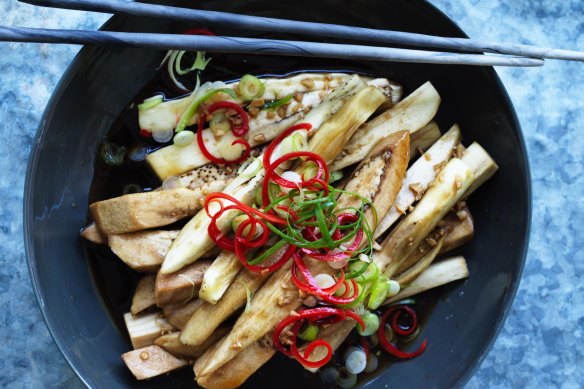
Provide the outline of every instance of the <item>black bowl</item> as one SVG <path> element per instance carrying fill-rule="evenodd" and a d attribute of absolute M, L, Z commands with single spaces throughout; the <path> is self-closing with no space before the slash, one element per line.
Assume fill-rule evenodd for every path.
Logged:
<path fill-rule="evenodd" d="M 132 279 L 120 261 L 109 260 L 106 253 L 90 256 L 78 232 L 85 220 L 97 145 L 142 88 L 152 80 L 162 57 L 161 52 L 132 49 L 110 49 L 87 47 L 82 50 L 66 73 L 47 107 L 31 156 L 26 183 L 25 208 L 25 236 L 30 272 L 42 312 L 54 339 L 72 368 L 88 386 L 95 388 L 174 386 L 193 387 L 190 371 L 139 383 L 134 380 L 121 361 L 120 354 L 129 350 L 129 342 L 120 321 L 122 311 L 127 308 Z M 466 143 L 477 140 L 490 152 L 500 166 L 500 172 L 471 198 L 470 205 L 476 220 L 476 237 L 460 251 L 469 261 L 471 275 L 468 280 L 444 287 L 438 293 L 438 300 L 424 330 L 430 344 L 426 352 L 415 360 L 393 364 L 369 379 L 362 387 L 396 387 L 405 383 L 412 388 L 446 388 L 463 385 L 483 359 L 501 327 L 517 289 L 526 252 L 530 215 L 530 185 L 526 153 L 518 122 L 508 97 L 493 68 L 412 64 L 368 63 L 264 57 L 223 56 L 226 63 L 238 72 L 279 73 L 301 69 L 350 69 L 390 77 L 399 81 L 410 92 L 429 79 L 444 98 L 437 119 L 444 130 L 457 121 L 461 125 Z M 437 9 L 422 0 L 291 1 L 243 0 L 222 1 L 197 0 L 198 7 L 267 16 L 385 28 L 446 36 L 466 36 L 457 26 Z M 277 357 L 248 382 L 249 387 L 297 387 L 304 384 L 302 369 Z M 163 21 L 115 16 L 103 28 L 113 30 L 175 32 L 183 30 L 186 26 Z M 95 261 L 102 261 L 96 272 Z"/>

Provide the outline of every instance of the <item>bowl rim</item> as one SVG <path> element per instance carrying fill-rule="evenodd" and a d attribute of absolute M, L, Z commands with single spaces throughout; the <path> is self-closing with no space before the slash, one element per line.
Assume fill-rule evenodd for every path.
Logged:
<path fill-rule="evenodd" d="M 37 270 L 33 239 L 30 233 L 34 223 L 34 217 L 32 210 L 34 187 L 33 177 L 35 176 L 41 146 L 39 141 L 45 133 L 47 128 L 47 120 L 52 110 L 59 100 L 63 88 L 75 75 L 82 58 L 86 56 L 89 49 L 85 44 L 74 57 L 56 86 L 45 108 L 30 151 L 26 172 L 23 201 L 23 224 L 24 246 L 28 269 L 32 285 L 42 316 L 52 338 L 69 366 L 84 385 L 90 389 L 94 383 L 90 381 L 80 370 L 77 366 L 50 316 L 48 307 L 45 303 L 45 294 L 40 286 L 41 282 Z M 467 383 L 488 355 L 506 322 L 520 285 L 527 257 L 531 232 L 532 214 L 532 188 L 531 169 L 522 128 L 514 106 L 504 85 L 494 68 L 490 67 L 497 87 L 501 91 L 504 102 L 508 107 L 515 126 L 518 130 L 517 135 L 523 163 L 525 167 L 526 211 L 526 226 L 522 254 L 517 263 L 516 271 L 512 273 L 509 289 L 502 302 L 497 324 L 484 344 L 479 358 L 469 364 L 461 374 L 454 387 L 461 388 Z M 421 4 L 432 9 L 450 22 L 459 32 L 463 37 L 469 37 L 455 21 L 435 5 L 426 0 L 419 0 Z M 107 30 L 118 21 L 119 15 L 113 15 L 100 26 L 99 30 Z"/>

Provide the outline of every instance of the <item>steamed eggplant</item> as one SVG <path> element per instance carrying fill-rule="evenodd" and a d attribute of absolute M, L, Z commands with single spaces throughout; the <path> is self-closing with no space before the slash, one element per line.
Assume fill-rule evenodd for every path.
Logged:
<path fill-rule="evenodd" d="M 442 136 L 434 117 L 441 103 L 440 95 L 429 81 L 402 100 L 403 88 L 390 80 L 341 73 L 302 73 L 286 78 L 259 78 L 246 74 L 239 82 L 199 82 L 191 94 L 167 102 L 160 94 L 138 106 L 139 126 L 158 142 L 175 141 L 146 156 L 146 165 L 163 181 L 160 189 L 100 201 L 89 206 L 95 221 L 82 230 L 82 237 L 99 244 L 107 244 L 131 269 L 148 272 L 137 284 L 130 312 L 123 315 L 134 350 L 121 356 L 137 379 L 146 379 L 192 364 L 198 386 L 223 389 L 239 387 L 279 350 L 300 360 L 317 361 L 340 346 L 355 327 L 355 319 L 318 319 L 305 326 L 289 324 L 323 310 L 310 312 L 321 300 L 344 311 L 326 311 L 335 315 L 374 315 L 380 305 L 468 276 L 467 262 L 461 257 L 439 260 L 442 254 L 469 241 L 474 233 L 473 219 L 466 204 L 467 197 L 498 170 L 496 163 L 477 142 L 465 150 L 457 124 Z M 279 142 L 268 144 L 294 124 L 305 123 L 309 128 L 292 129 Z M 310 348 L 311 339 L 326 341 L 331 347 Z M 176 229 L 175 221 L 184 226 L 180 231 L 159 229 L 165 226 Z M 303 344 L 292 346 L 300 329 Z M 198 135 L 184 128 L 199 124 Z M 379 292 L 379 287 L 394 288 L 391 293 Z M 243 224 L 262 227 L 255 233 Z M 245 148 L 247 161 L 239 157 Z"/>
<path fill-rule="evenodd" d="M 267 333 L 281 320 L 301 304 L 297 288 L 282 288 L 291 282 L 290 261 L 273 274 L 256 294 L 251 302 L 251 309 L 242 313 L 227 337 L 223 339 L 217 349 L 211 349 L 200 358 L 205 362 L 196 379 L 211 374 L 236 356 L 241 351 Z M 390 208 L 387 204 L 386 197 L 397 194 L 406 169 L 409 151 L 409 135 L 405 133 L 398 133 L 373 149 L 368 157 L 357 170 L 347 185 L 359 194 L 373 202 L 375 208 L 386 206 L 386 210 Z M 375 218 L 370 215 L 369 224 L 375 226 Z M 354 195 L 340 195 L 350 198 Z M 353 201 L 349 199 L 345 201 L 349 204 Z M 239 347 L 232 347 L 235 343 Z"/>

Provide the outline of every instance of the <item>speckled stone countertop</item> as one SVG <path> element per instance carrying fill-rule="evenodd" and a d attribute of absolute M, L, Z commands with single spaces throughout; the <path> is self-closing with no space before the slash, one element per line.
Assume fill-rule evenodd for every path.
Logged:
<path fill-rule="evenodd" d="M 584 220 L 584 64 L 550 61 L 542 69 L 497 69 L 513 101 L 525 135 L 531 166 L 533 185 L 533 216 L 530 248 L 520 288 L 507 321 L 492 350 L 466 388 L 559 387 L 566 389 L 584 387 L 584 246 L 578 220 Z M 28 154 L 43 111 L 59 79 L 78 50 L 79 46 L 33 45 L 0 43 L 0 227 L 0 386 L 4 388 L 43 388 L 52 387 L 75 388 L 82 386 L 57 349 L 42 318 L 32 289 L 23 248 L 22 199 Z M 471 37 L 584 50 L 584 3 L 580 0 L 433 0 L 432 2 L 454 19 Z M 0 5 L 3 25 L 57 28 L 95 29 L 107 19 L 104 15 L 36 8 L 13 0 L 1 0 Z"/>

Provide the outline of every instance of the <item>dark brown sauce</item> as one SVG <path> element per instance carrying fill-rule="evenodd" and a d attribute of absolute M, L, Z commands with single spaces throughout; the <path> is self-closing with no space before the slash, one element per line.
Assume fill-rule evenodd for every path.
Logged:
<path fill-rule="evenodd" d="M 137 282 L 141 275 L 127 267 L 108 247 L 87 242 L 86 249 L 95 283 L 112 319 L 123 336 L 127 336 L 122 314 L 129 311 L 132 295 Z M 152 150 L 164 146 L 152 140 L 143 138 L 139 134 L 138 118 L 136 105 L 152 95 L 161 93 L 167 98 L 176 98 L 186 94 L 176 89 L 163 68 L 140 92 L 127 106 L 112 127 L 103 141 L 116 143 L 130 148 L 140 144 L 147 144 Z M 90 194 L 89 203 L 122 195 L 125 187 L 130 184 L 137 184 L 145 190 L 151 190 L 161 185 L 160 180 L 149 170 L 144 162 L 132 162 L 127 157 L 122 166 L 113 168 L 107 166 L 101 162 L 98 151 Z M 266 69 L 266 62 L 271 58 L 259 56 L 214 55 L 212 61 L 205 71 L 200 74 L 201 82 L 220 80 L 225 81 L 234 80 L 247 73 L 258 74 L 253 70 L 259 68 Z M 378 68 L 364 69 L 362 63 L 354 66 L 345 62 L 342 67 L 330 67 L 326 71 L 318 69 L 317 61 L 311 68 L 311 59 L 302 62 L 307 66 L 299 70 L 295 60 L 280 59 L 271 71 L 263 72 L 262 76 L 282 76 L 302 72 L 343 72 L 365 74 L 383 74 Z M 286 376 L 302 377 L 299 387 L 324 388 L 317 375 L 309 373 L 295 362 L 288 360 L 282 355 L 278 355 L 245 382 L 247 387 L 258 387 L 262 379 L 262 371 L 286 364 Z M 417 298 L 416 309 L 422 332 L 438 300 L 439 293 L 428 292 Z M 359 375 L 359 384 L 366 383 L 397 361 L 382 351 L 377 372 Z M 192 74 L 178 79 L 189 88 L 194 88 L 195 78 Z M 413 351 L 421 341 L 421 336 L 412 341 L 413 345 L 400 344 L 400 348 L 406 347 Z M 182 377 L 187 376 L 188 383 L 192 387 L 192 377 L 189 370 L 188 374 L 179 373 L 177 380 L 182 382 Z M 331 363 L 341 365 L 342 350 L 335 354 Z M 184 58 L 185 63 L 193 59 L 187 54 Z M 183 224 L 179 223 L 171 227 L 179 227 Z M 237 73 L 229 70 L 237 68 Z M 385 77 L 392 77 L 385 73 Z"/>

